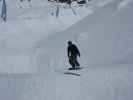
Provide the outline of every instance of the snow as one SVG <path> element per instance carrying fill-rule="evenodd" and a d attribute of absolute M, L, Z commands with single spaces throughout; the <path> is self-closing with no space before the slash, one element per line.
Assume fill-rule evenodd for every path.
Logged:
<path fill-rule="evenodd" d="M 81 78 L 81 97 L 84 97 L 85 99 L 86 100 L 90 99 L 95 100 L 126 100 L 132 100 L 132 92 L 133 94 L 132 87 L 132 68 L 131 66 L 133 65 L 116 65 L 114 66 L 99 66 L 99 68 L 94 68 L 88 69 L 88 74 L 87 72 L 83 72 L 85 73 L 83 78 Z"/>
<path fill-rule="evenodd" d="M 121 9 L 125 7 L 127 6 L 125 5 L 127 5 L 131 2 L 133 1 L 130 0 L 124 0 L 119 4 L 118 8 Z"/>
<path fill-rule="evenodd" d="M 42 0 L 36 1 L 33 0 L 30 2 L 25 1 L 21 3 L 19 0 L 15 0 L 9 1 L 11 0 L 7 1 L 7 9 L 8 11 L 7 16 L 7 20 L 8 20 L 5 24 L 1 19 L 0 30 L 0 37 L 1 35 L 0 42 L 1 42 L 0 46 L 2 51 L 0 52 L 2 56 L 0 58 L 3 61 L 0 61 L 1 63 L 0 72 L 18 73 L 29 72 L 29 73 L 36 72 L 36 67 L 34 67 L 34 53 L 38 47 L 38 41 L 40 41 L 46 38 L 51 34 L 53 34 L 62 30 L 64 30 L 69 27 L 76 22 L 87 15 L 90 11 L 85 10 L 88 8 L 81 8 L 81 16 L 77 15 L 78 16 L 74 16 L 70 8 L 65 10 L 69 10 L 65 12 L 70 12 L 72 16 L 68 18 L 71 20 L 65 20 L 63 19 L 68 17 L 68 15 L 57 18 L 55 16 L 51 16 L 50 14 L 49 7 L 46 1 Z M 20 60 L 18 62 L 20 63 L 17 63 L 15 59 L 16 59 Z M 22 68 L 18 67 L 18 65 L 22 65 Z M 85 13 L 82 12 L 85 11 Z M 21 60 L 24 59 L 26 60 Z M 9 70 L 12 69 L 14 70 Z"/>
<path fill-rule="evenodd" d="M 132 77 L 133 79 L 132 65 L 127 65 L 122 64 L 124 65 L 117 65 L 90 67 L 92 68 L 83 69 L 81 72 L 82 77 L 76 76 L 71 76 L 58 73 L 52 72 L 53 73 L 48 75 L 40 74 L 21 74 L 1 75 L 0 78 L 0 96 L 2 99 L 9 100 L 30 100 L 28 99 L 37 100 L 56 100 L 80 100 L 84 98 L 84 100 L 92 99 L 93 100 L 126 100 L 132 100 L 133 96 L 132 97 L 133 90 L 132 83 L 133 85 Z"/>
<path fill-rule="evenodd" d="M 22 3 L 18 0 L 7 0 L 8 10 L 8 15 L 6 23 L 0 20 L 0 84 L 0 98 L 4 100 L 56 100 L 83 100 L 132 100 L 133 88 L 132 89 L 133 79 L 132 69 L 133 63 L 133 48 L 132 44 L 133 40 L 132 29 L 133 23 L 132 19 L 133 15 L 132 13 L 133 3 L 131 0 L 94 0 L 87 5 L 89 7 L 74 8 L 78 15 L 76 17 L 71 11 L 71 9 L 67 9 L 61 8 L 59 17 L 51 16 L 49 12 L 54 10 L 49 6 L 45 0 L 33 0 L 28 4 L 26 0 Z M 69 67 L 66 51 L 67 43 L 68 40 L 72 40 L 79 48 L 81 52 L 81 57 L 82 58 L 78 59 L 84 69 L 79 72 L 82 76 L 66 75 L 54 71 L 56 70 L 63 70 Z M 69 18 L 70 20 L 66 19 Z"/>

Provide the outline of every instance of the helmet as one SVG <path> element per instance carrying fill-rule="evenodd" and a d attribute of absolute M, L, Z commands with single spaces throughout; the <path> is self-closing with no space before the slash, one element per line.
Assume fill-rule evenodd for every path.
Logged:
<path fill-rule="evenodd" d="M 72 43 L 72 41 L 68 41 L 68 45 L 71 45 Z"/>

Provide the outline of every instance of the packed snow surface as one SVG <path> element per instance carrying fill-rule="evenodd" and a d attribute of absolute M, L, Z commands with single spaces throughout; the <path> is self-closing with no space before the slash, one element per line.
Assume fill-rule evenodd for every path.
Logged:
<path fill-rule="evenodd" d="M 132 46 L 133 40 L 133 22 L 132 20 L 133 16 L 132 12 L 133 6 L 133 0 L 93 0 L 84 7 L 78 8 L 74 8 L 77 14 L 78 15 L 73 14 L 71 9 L 60 8 L 60 13 L 58 18 L 50 14 L 55 12 L 56 5 L 50 5 L 44 0 L 32 0 L 30 3 L 26 0 L 22 3 L 18 0 L 6 0 L 7 6 L 7 22 L 3 22 L 1 18 L 0 21 L 0 89 L 0 98 L 4 100 L 132 100 L 133 88 L 132 86 L 133 82 L 133 44 Z M 68 62 L 66 49 L 68 40 L 71 40 L 78 46 L 81 53 L 81 57 L 82 58 L 78 59 L 83 69 L 76 73 L 80 73 L 81 76 L 68 75 L 57 72 L 54 70 L 59 70 L 64 71 L 70 66 Z"/>

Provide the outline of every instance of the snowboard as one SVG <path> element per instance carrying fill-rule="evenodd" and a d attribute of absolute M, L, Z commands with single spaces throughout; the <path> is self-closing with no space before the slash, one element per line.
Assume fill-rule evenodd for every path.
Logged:
<path fill-rule="evenodd" d="M 70 68 L 67 70 L 81 70 L 82 68 L 83 67 L 79 67 L 75 68 Z"/>
<path fill-rule="evenodd" d="M 81 68 L 77 68 L 75 69 L 71 68 L 64 70 L 55 70 L 55 72 L 56 72 L 67 75 L 80 76 L 81 76 L 80 71 L 82 68 L 80 67 Z"/>

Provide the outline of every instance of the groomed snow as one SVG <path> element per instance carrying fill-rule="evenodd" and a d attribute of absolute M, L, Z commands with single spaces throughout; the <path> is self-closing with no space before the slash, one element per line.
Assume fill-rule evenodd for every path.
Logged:
<path fill-rule="evenodd" d="M 54 17 L 56 16 L 51 16 L 51 11 L 55 12 L 51 9 L 52 7 L 48 5 L 47 1 L 43 0 L 31 0 L 31 3 L 26 0 L 22 2 L 18 0 L 14 0 L 10 1 L 11 0 L 6 0 L 7 6 L 7 21 L 6 23 L 1 20 L 3 19 L 0 19 L 0 68 L 0 72 L 4 73 L 8 72 L 9 73 L 29 73 L 36 72 L 36 67 L 34 63 L 35 62 L 34 60 L 35 52 L 38 47 L 38 42 L 42 40 L 45 40 L 49 35 L 54 34 L 59 31 L 64 30 L 83 18 L 84 17 L 88 15 L 91 11 L 91 9 L 87 10 L 88 8 L 85 7 L 74 9 L 79 12 L 77 12 L 77 16 L 73 15 L 71 9 L 64 9 L 60 8 L 60 14 L 59 18 Z M 64 11 L 70 14 L 68 16 L 67 14 L 63 16 L 62 15 L 63 10 Z M 65 19 L 69 18 L 69 20 Z"/>
<path fill-rule="evenodd" d="M 132 100 L 133 96 L 132 94 L 133 92 L 133 86 L 132 88 L 133 80 L 133 71 L 132 67 L 133 65 L 128 65 L 125 64 L 121 65 L 109 65 L 86 68 L 81 71 L 81 76 L 74 76 L 62 74 L 54 72 L 48 75 L 44 74 L 10 74 L 0 75 L 0 98 L 4 99 L 5 100 L 33 100 L 83 100 L 81 99 L 88 100 Z"/>
<path fill-rule="evenodd" d="M 78 16 L 77 20 L 73 23 L 65 21 L 61 23 L 62 16 L 57 19 L 47 14 L 48 9 L 47 9 L 45 14 L 41 13 L 43 10 L 40 11 L 43 7 L 47 8 L 47 5 L 43 6 L 43 5 L 40 0 L 39 8 L 37 7 L 40 15 L 42 14 L 43 18 L 36 18 L 41 15 L 34 16 L 33 16 L 36 10 L 25 14 L 20 16 L 13 14 L 22 14 L 19 12 L 15 11 L 10 15 L 8 20 L 6 23 L 2 22 L 0 24 L 0 86 L 0 98 L 4 100 L 132 100 L 133 88 L 132 86 L 133 82 L 133 47 L 132 45 L 133 41 L 132 28 L 133 24 L 132 17 L 133 2 L 127 3 L 125 5 L 126 0 L 111 0 L 98 2 L 94 1 L 89 4 L 91 4 L 89 8 L 83 8 L 85 11 L 84 17 Z M 66 75 L 54 71 L 56 70 L 63 70 L 71 66 L 68 64 L 66 50 L 68 40 L 72 40 L 79 48 L 81 52 L 81 57 L 79 61 L 84 69 L 79 72 L 82 76 Z M 24 6 L 24 9 L 21 4 L 18 6 L 22 9 L 22 13 L 25 8 L 37 6 L 37 3 L 33 3 Z M 52 25 L 52 22 L 46 18 L 50 18 L 56 22 L 50 27 L 47 25 Z M 63 29 L 59 29 L 64 25 L 65 26 Z M 8 2 L 8 4 L 17 2 L 13 2 Z M 87 13 L 86 9 L 90 9 Z M 74 18 L 72 14 L 72 19 Z M 32 15 L 34 18 L 31 18 Z M 90 10 L 92 11 L 90 14 Z M 64 15 L 65 17 L 68 15 Z M 100 3 L 103 2 L 104 4 Z"/>

